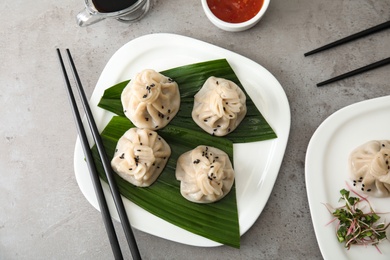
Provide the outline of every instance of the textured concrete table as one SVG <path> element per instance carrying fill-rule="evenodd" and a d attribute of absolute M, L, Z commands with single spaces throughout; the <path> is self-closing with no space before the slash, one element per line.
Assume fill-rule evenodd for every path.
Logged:
<path fill-rule="evenodd" d="M 142 256 L 146 259 L 322 259 L 312 226 L 304 180 L 304 164 L 306 148 L 313 133 L 323 120 L 342 107 L 356 102 L 389 94 L 389 66 L 321 88 L 314 86 L 320 81 L 389 56 L 390 31 L 386 31 L 312 57 L 304 58 L 303 53 L 328 42 L 388 20 L 390 16 L 390 1 L 351 0 L 347 1 L 293 0 L 272 0 L 266 15 L 256 27 L 242 33 L 229 33 L 214 27 L 207 19 L 202 10 L 200 1 L 170 0 L 159 1 L 153 0 L 151 10 L 142 21 L 129 25 L 110 19 L 86 28 L 78 28 L 75 22 L 75 15 L 83 6 L 83 0 L 53 1 L 44 0 L 32 1 L 15 0 L 1 2 L 0 31 L 0 155 L 0 259 L 111 259 L 112 255 L 99 212 L 90 205 L 79 190 L 73 170 L 73 155 L 76 133 L 55 51 L 56 47 L 71 49 L 82 77 L 87 94 L 91 94 L 102 70 L 109 59 L 122 45 L 135 38 L 146 34 L 163 32 L 180 34 L 208 42 L 243 55 L 264 66 L 280 81 L 290 102 L 292 122 L 288 146 L 277 180 L 265 209 L 251 229 L 241 239 L 241 250 L 225 247 L 199 248 L 168 241 L 139 231 L 135 232 Z M 124 236 L 120 235 L 121 244 L 127 243 Z M 126 251 L 127 259 L 131 255 Z"/>

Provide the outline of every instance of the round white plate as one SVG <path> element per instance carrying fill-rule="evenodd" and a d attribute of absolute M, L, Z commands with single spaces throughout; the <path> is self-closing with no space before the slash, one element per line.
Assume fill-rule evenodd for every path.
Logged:
<path fill-rule="evenodd" d="M 314 227 L 321 252 L 325 259 L 365 259 L 390 259 L 390 244 L 388 240 L 378 245 L 382 253 L 381 255 L 374 246 L 364 247 L 352 246 L 350 250 L 345 249 L 343 244 L 338 243 L 335 233 L 336 229 L 336 223 L 326 225 L 333 218 L 322 203 L 328 203 L 335 207 L 339 205 L 338 201 L 341 196 L 339 192 L 342 188 L 347 188 L 346 183 L 351 183 L 348 177 L 348 157 L 352 150 L 358 146 L 370 140 L 390 140 L 390 95 L 357 103 L 346 107 L 336 112 L 324 121 L 315 132 L 309 143 L 306 158 L 305 173 L 308 198 Z M 369 201 L 378 212 L 390 212 L 390 198 L 374 198 L 370 197 Z M 380 214 L 382 220 L 390 221 L 390 214 Z M 351 193 L 351 196 L 357 196 Z"/>
<path fill-rule="evenodd" d="M 284 154 L 290 129 L 290 111 L 289 104 L 283 89 L 273 75 L 260 65 L 242 56 L 227 50 L 201 41 L 186 37 L 172 34 L 151 34 L 132 40 L 117 51 L 108 62 L 99 79 L 90 101 L 92 111 L 100 131 L 104 129 L 113 114 L 97 107 L 99 101 L 105 89 L 120 82 L 130 79 L 138 72 L 144 69 L 149 68 L 160 71 L 184 65 L 216 59 L 226 58 L 250 96 L 276 133 L 278 138 L 266 141 L 234 145 L 234 161 L 236 176 L 236 186 L 240 231 L 241 236 L 247 231 L 257 219 L 262 211 L 269 197 L 277 177 Z M 123 200 L 132 226 L 137 229 L 170 240 L 194 246 L 216 246 L 220 244 L 177 227 L 147 212 L 126 199 Z M 89 202 L 98 209 L 97 201 L 79 140 L 76 143 L 74 161 L 76 178 L 82 192 Z M 118 216 L 110 193 L 107 185 L 103 183 L 105 194 L 113 217 L 118 220 Z"/>

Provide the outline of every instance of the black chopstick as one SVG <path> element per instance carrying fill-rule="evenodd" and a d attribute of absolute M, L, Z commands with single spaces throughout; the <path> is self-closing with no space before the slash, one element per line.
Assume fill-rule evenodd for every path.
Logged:
<path fill-rule="evenodd" d="M 141 259 L 135 238 L 130 225 L 129 220 L 122 201 L 112 170 L 100 136 L 95 122 L 79 77 L 71 55 L 69 49 L 66 49 L 71 68 L 76 82 L 76 84 L 87 119 L 96 145 L 105 171 L 110 188 L 118 213 L 133 259 Z M 93 160 L 90 148 L 74 97 L 63 61 L 61 55 L 61 51 L 57 49 L 58 54 L 66 83 L 68 92 L 76 122 L 82 143 L 88 165 L 98 198 L 99 204 L 114 255 L 116 259 L 123 259 L 123 258 L 110 215 L 105 199 L 99 178 L 96 171 L 96 167 Z"/>
<path fill-rule="evenodd" d="M 365 66 L 354 70 L 335 77 L 319 83 L 318 82 L 317 87 L 323 86 L 330 83 L 340 80 L 359 74 L 366 72 L 370 70 L 384 66 L 390 64 L 390 57 L 385 59 L 384 59 L 371 64 Z"/>
<path fill-rule="evenodd" d="M 80 115 L 78 111 L 77 106 L 66 71 L 60 51 L 57 48 L 57 51 L 66 84 L 69 101 L 70 101 L 74 118 L 75 118 L 77 130 L 80 137 L 80 139 L 89 170 L 92 181 L 98 201 L 106 231 L 108 235 L 111 246 L 115 259 L 123 259 L 119 244 L 109 211 L 107 203 L 105 199 L 102 187 L 100 184 L 100 180 L 97 172 L 95 164 L 93 162 L 93 158 L 86 135 L 85 129 L 82 126 L 82 121 Z"/>
<path fill-rule="evenodd" d="M 369 28 L 357 33 L 351 35 L 331 43 L 327 44 L 323 46 L 308 52 L 303 55 L 307 56 L 323 51 L 337 46 L 368 35 L 371 34 L 378 32 L 385 29 L 390 28 L 390 20 L 386 22 L 382 23 L 373 27 Z"/>

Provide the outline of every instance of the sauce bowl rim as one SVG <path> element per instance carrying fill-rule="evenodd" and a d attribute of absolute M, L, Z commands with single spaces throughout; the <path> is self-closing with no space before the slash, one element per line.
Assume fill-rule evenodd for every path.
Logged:
<path fill-rule="evenodd" d="M 211 10 L 207 2 L 207 0 L 201 0 L 204 11 L 206 15 L 216 26 L 221 28 L 222 29 L 221 27 L 232 29 L 248 28 L 249 30 L 249 26 L 253 25 L 260 20 L 260 19 L 265 13 L 268 8 L 270 1 L 271 0 L 263 0 L 263 4 L 260 9 L 258 13 L 255 16 L 248 20 L 244 22 L 237 23 L 233 23 L 227 22 L 222 20 L 216 16 L 214 14 Z"/>

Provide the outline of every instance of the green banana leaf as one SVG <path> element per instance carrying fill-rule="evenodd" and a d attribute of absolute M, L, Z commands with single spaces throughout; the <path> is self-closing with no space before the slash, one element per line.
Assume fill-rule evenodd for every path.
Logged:
<path fill-rule="evenodd" d="M 243 143 L 273 139 L 277 137 L 275 133 L 268 123 L 257 108 L 245 90 L 234 72 L 230 66 L 226 59 L 216 60 L 193 64 L 167 70 L 160 72 L 164 75 L 173 79 L 178 83 L 180 91 L 181 99 L 180 111 L 170 123 L 172 125 L 176 125 L 191 129 L 196 129 L 199 131 L 203 131 L 192 119 L 191 114 L 193 106 L 193 97 L 199 91 L 206 79 L 212 76 L 228 79 L 234 82 L 245 92 L 247 99 L 246 103 L 247 107 L 247 114 L 236 130 L 224 137 L 235 143 Z M 123 90 L 130 80 L 128 80 L 117 84 L 106 90 L 98 106 L 121 116 L 124 116 L 123 110 L 120 98 Z"/>
<path fill-rule="evenodd" d="M 236 199 L 235 186 L 222 200 L 215 203 L 207 204 L 198 204 L 190 202 L 183 198 L 180 193 L 180 184 L 175 177 L 175 170 L 178 157 L 183 153 L 194 148 L 199 145 L 210 144 L 226 152 L 233 162 L 233 147 L 231 141 L 220 138 L 216 143 L 211 135 L 175 126 L 168 126 L 158 132 L 161 137 L 170 144 L 172 153 L 163 172 L 154 184 L 147 188 L 141 188 L 132 185 L 117 175 L 115 175 L 120 192 L 126 198 L 153 214 L 171 223 L 196 234 L 200 235 L 220 243 L 239 248 L 240 244 L 240 238 Z M 115 115 L 101 134 L 104 146 L 110 160 L 112 159 L 116 146 L 117 140 L 130 128 L 135 126 L 126 118 Z M 92 150 L 99 174 L 102 179 L 107 182 L 103 168 L 95 145 Z"/>

